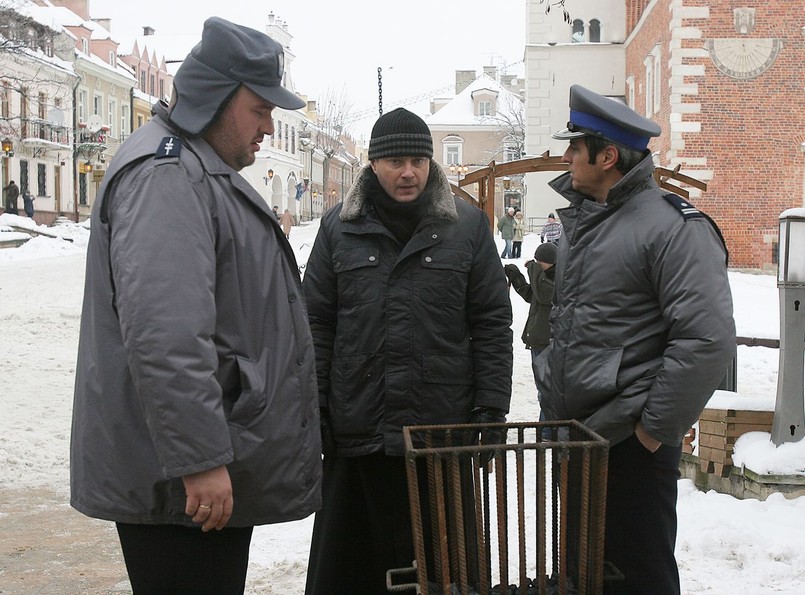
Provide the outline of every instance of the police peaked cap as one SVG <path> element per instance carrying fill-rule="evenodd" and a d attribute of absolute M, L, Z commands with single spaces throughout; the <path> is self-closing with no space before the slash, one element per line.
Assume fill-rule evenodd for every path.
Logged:
<path fill-rule="evenodd" d="M 596 136 L 635 150 L 645 150 L 651 137 L 658 137 L 661 133 L 661 127 L 653 121 L 642 116 L 621 102 L 599 94 L 579 85 L 573 85 L 570 89 L 570 119 L 566 129 L 553 133 L 552 137 L 559 140 L 568 140 L 585 136 Z"/>

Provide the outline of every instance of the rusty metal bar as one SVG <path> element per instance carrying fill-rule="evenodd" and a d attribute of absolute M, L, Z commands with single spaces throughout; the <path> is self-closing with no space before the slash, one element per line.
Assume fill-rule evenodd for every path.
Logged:
<path fill-rule="evenodd" d="M 409 587 L 420 594 L 465 595 L 506 593 L 511 578 L 517 583 L 510 592 L 524 595 L 528 592 L 595 595 L 604 591 L 603 550 L 608 443 L 576 422 L 504 423 L 510 442 L 488 446 L 467 438 L 477 435 L 485 426 L 480 424 L 405 428 L 406 466 L 416 560 L 412 568 L 387 573 L 388 591 L 399 592 Z M 416 572 L 417 584 L 398 586 L 393 578 L 405 576 Z M 492 455 L 492 465 L 480 465 L 484 456 Z M 526 477 L 531 471 L 533 461 L 534 484 Z M 537 576 L 529 577 L 529 571 L 537 571 Z M 533 558 L 528 547 L 536 548 Z"/>
<path fill-rule="evenodd" d="M 506 486 L 506 462 L 505 453 L 501 452 L 496 452 L 494 458 L 496 475 L 495 479 L 497 500 L 496 501 L 498 532 L 499 569 L 501 585 L 508 585 L 508 537 L 507 526 L 508 520 L 506 512 L 507 491 Z"/>
<path fill-rule="evenodd" d="M 524 469 L 524 452 L 520 450 L 515 451 L 516 466 L 517 508 L 518 542 L 519 548 L 519 577 L 520 589 L 523 595 L 527 595 L 528 585 L 526 550 L 525 513 Z M 518 428 L 518 444 L 524 443 L 524 428 Z"/>
<path fill-rule="evenodd" d="M 536 549 L 537 561 L 536 565 L 538 576 L 540 593 L 547 593 L 546 544 L 546 520 L 547 513 L 543 505 L 543 510 L 537 510 L 535 515 L 536 521 Z M 546 503 L 546 449 L 542 448 L 537 448 L 536 453 L 537 458 L 535 478 L 537 499 L 537 503 Z M 542 436 L 541 431 L 537 439 L 541 440 Z"/>
<path fill-rule="evenodd" d="M 586 595 L 587 591 L 588 577 L 588 545 L 589 535 L 587 523 L 579 523 L 579 530 L 578 546 L 579 550 L 578 561 L 579 566 L 578 571 L 578 591 L 579 595 Z M 589 518 L 590 508 L 589 492 L 590 488 L 590 454 L 589 449 L 582 449 L 581 491 L 580 496 L 581 503 L 580 518 L 584 519 Z"/>

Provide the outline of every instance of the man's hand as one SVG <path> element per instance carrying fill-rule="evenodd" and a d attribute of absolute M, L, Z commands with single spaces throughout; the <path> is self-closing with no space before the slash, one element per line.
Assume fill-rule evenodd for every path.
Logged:
<path fill-rule="evenodd" d="M 635 427 L 635 435 L 644 447 L 652 453 L 656 452 L 660 447 L 663 444 L 649 435 L 644 428 L 640 420 Z"/>
<path fill-rule="evenodd" d="M 506 415 L 504 411 L 491 407 L 478 407 L 471 412 L 469 423 L 480 424 L 490 424 L 505 423 L 506 419 Z M 496 444 L 505 444 L 507 436 L 506 428 L 483 428 L 480 433 L 480 445 L 486 446 Z M 493 451 L 482 453 L 480 459 L 481 466 L 485 466 L 490 462 L 493 457 Z"/>
<path fill-rule="evenodd" d="M 224 465 L 209 470 L 182 477 L 187 497 L 185 513 L 192 518 L 193 522 L 202 523 L 202 531 L 206 532 L 212 529 L 220 530 L 227 524 L 231 517 L 233 509 L 233 496 L 231 482 L 228 471 Z"/>

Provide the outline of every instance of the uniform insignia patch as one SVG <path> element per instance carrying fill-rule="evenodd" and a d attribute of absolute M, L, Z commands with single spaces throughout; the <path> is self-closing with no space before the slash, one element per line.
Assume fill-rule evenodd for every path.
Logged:
<path fill-rule="evenodd" d="M 682 214 L 685 220 L 705 217 L 698 209 L 681 197 L 672 193 L 668 193 L 663 196 L 668 202 Z"/>
<path fill-rule="evenodd" d="M 180 138 L 175 136 L 167 136 L 162 139 L 155 153 L 154 159 L 160 159 L 172 157 L 177 157 L 180 155 L 182 142 Z"/>
<path fill-rule="evenodd" d="M 682 214 L 685 220 L 696 219 L 701 218 L 707 220 L 713 228 L 724 248 L 726 255 L 726 263 L 728 266 L 729 254 L 726 242 L 720 229 L 714 220 L 708 215 L 698 210 L 691 204 L 681 197 L 673 193 L 667 193 L 662 196 Z"/>

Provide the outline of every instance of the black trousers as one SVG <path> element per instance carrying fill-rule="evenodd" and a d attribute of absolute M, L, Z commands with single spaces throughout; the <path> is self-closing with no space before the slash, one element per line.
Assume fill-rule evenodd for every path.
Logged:
<path fill-rule="evenodd" d="M 614 564 L 625 577 L 625 582 L 614 584 L 605 593 L 637 595 L 678 595 L 680 591 L 678 570 L 674 554 L 677 530 L 676 504 L 681 447 L 661 446 L 657 453 L 650 453 L 634 435 L 625 441 L 611 447 L 609 454 L 605 550 L 605 559 Z"/>
<path fill-rule="evenodd" d="M 220 531 L 212 530 L 204 534 L 200 528 L 170 525 L 149 525 L 116 523 L 132 590 L 135 595 L 167 594 L 224 595 L 242 594 L 245 589 L 250 544 L 253 528 L 225 528 Z"/>
<path fill-rule="evenodd" d="M 324 457 L 322 491 L 323 507 L 315 516 L 305 595 L 379 595 L 387 592 L 385 580 L 387 569 L 411 567 L 414 555 L 407 482 L 403 457 L 387 457 L 382 452 L 358 457 Z"/>

